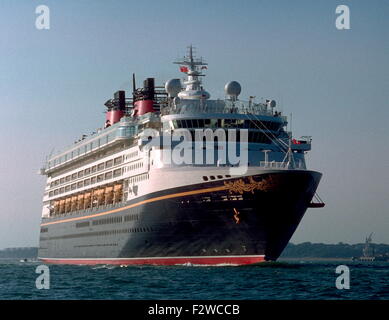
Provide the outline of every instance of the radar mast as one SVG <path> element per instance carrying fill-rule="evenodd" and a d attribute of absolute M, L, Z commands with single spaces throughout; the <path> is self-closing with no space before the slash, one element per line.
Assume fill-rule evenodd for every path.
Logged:
<path fill-rule="evenodd" d="M 206 91 L 205 91 L 201 85 L 202 81 L 198 78 L 204 75 L 201 70 L 206 69 L 208 64 L 204 61 L 202 57 L 198 58 L 194 58 L 193 48 L 192 44 L 188 48 L 188 52 L 186 56 L 181 60 L 176 61 L 172 63 L 181 65 L 180 71 L 186 73 L 188 77 L 184 84 L 186 85 L 185 90 L 181 91 L 178 95 L 181 99 L 188 99 L 192 100 L 196 99 L 210 99 L 210 94 Z"/>

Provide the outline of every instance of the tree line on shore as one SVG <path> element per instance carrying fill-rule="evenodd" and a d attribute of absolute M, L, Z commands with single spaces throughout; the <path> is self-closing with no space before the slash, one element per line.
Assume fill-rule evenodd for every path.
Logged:
<path fill-rule="evenodd" d="M 346 258 L 359 257 L 363 255 L 363 249 L 366 245 L 364 243 L 354 244 L 341 243 L 335 244 L 314 243 L 308 242 L 297 244 L 289 243 L 283 252 L 281 256 L 283 258 L 305 258 L 309 257 L 314 258 Z M 376 244 L 372 243 L 371 245 L 373 249 L 375 255 L 380 255 L 389 254 L 389 244 Z"/>

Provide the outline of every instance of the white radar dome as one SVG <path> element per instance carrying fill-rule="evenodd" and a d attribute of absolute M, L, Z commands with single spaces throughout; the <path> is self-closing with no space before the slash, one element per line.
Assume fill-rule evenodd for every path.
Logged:
<path fill-rule="evenodd" d="M 227 95 L 233 98 L 237 98 L 238 96 L 241 92 L 241 85 L 236 81 L 231 81 L 226 84 L 224 88 L 226 95 Z"/>
<path fill-rule="evenodd" d="M 176 97 L 181 90 L 182 88 L 180 79 L 171 79 L 165 83 L 165 89 L 167 93 L 168 93 L 170 97 Z"/>
<path fill-rule="evenodd" d="M 272 108 L 275 108 L 276 106 L 276 101 L 274 100 L 267 100 L 268 106 Z"/>

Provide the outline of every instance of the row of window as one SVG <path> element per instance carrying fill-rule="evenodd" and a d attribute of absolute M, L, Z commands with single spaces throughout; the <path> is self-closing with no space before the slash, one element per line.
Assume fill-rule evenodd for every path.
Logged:
<path fill-rule="evenodd" d="M 137 175 L 137 176 L 130 178 L 129 179 L 129 183 L 131 184 L 146 180 L 150 179 L 149 178 L 149 174 L 147 173 L 145 174 Z"/>
<path fill-rule="evenodd" d="M 139 220 L 139 215 L 137 214 L 129 214 L 131 215 L 126 215 L 123 217 L 121 216 L 111 217 L 95 220 L 91 221 L 93 226 L 98 225 L 111 224 L 118 223 L 122 223 L 124 218 L 124 222 L 135 221 Z M 86 222 L 82 222 L 76 223 L 76 228 L 90 227 L 90 222 L 88 221 L 84 221 Z"/>
<path fill-rule="evenodd" d="M 129 152 L 128 157 L 130 159 L 138 156 L 138 151 L 135 151 L 130 153 Z"/>
<path fill-rule="evenodd" d="M 76 223 L 76 228 L 78 228 L 89 227 L 90 223 L 91 222 L 88 221 L 84 222 Z"/>
<path fill-rule="evenodd" d="M 133 164 L 129 166 L 128 165 L 128 170 L 135 170 L 143 167 L 144 166 L 143 162 L 138 162 L 134 164 Z"/>
<path fill-rule="evenodd" d="M 151 232 L 156 231 L 151 227 L 136 227 L 138 228 L 133 228 L 121 229 L 102 231 L 92 232 L 88 232 L 75 234 L 71 234 L 59 236 L 45 237 L 40 237 L 41 242 L 42 241 L 53 240 L 65 239 L 78 238 L 88 237 L 105 236 L 114 235 L 124 233 L 132 233 L 147 232 Z"/>
<path fill-rule="evenodd" d="M 190 120 L 173 120 L 174 128 L 226 128 L 224 129 L 233 128 L 252 129 L 271 130 L 275 131 L 279 129 L 281 125 L 279 122 L 267 121 L 252 120 L 236 119 L 192 119 Z"/>
<path fill-rule="evenodd" d="M 122 216 L 113 216 L 115 217 L 111 217 L 95 220 L 92 221 L 92 225 L 102 225 L 106 224 L 121 223 L 122 221 Z"/>
<path fill-rule="evenodd" d="M 48 167 L 50 168 L 55 166 L 66 162 L 67 161 L 87 153 L 104 145 L 114 140 L 116 136 L 116 132 L 115 131 L 110 133 L 92 141 L 76 149 L 71 151 L 60 157 L 58 157 L 50 161 L 49 160 Z"/>
<path fill-rule="evenodd" d="M 269 138 L 269 134 L 257 131 L 257 132 L 250 131 L 249 130 L 247 139 L 249 143 L 258 143 L 271 144 L 272 140 Z M 196 139 L 198 139 L 194 130 L 187 130 L 190 134 L 190 136 L 185 136 L 186 140 L 189 141 L 196 141 Z M 215 144 L 219 141 L 228 141 L 229 137 L 228 133 L 226 131 L 225 136 L 221 136 L 220 139 L 216 134 L 214 138 Z M 234 137 L 235 141 L 240 141 L 240 130 L 236 130 L 236 136 Z M 203 137 L 203 141 L 205 142 L 207 137 Z"/>
<path fill-rule="evenodd" d="M 85 169 L 62 178 L 55 180 L 51 182 L 50 187 L 53 187 L 64 184 L 68 182 L 76 180 L 83 177 L 112 167 L 121 164 L 123 161 L 123 156 L 122 156 L 106 161 Z"/>
<path fill-rule="evenodd" d="M 122 175 L 122 168 L 119 168 L 112 171 L 107 172 L 103 174 L 97 175 L 87 179 L 80 181 L 76 183 L 70 184 L 64 187 L 59 188 L 49 192 L 50 197 L 54 196 L 71 191 L 91 185 L 102 182 L 102 181 L 107 180 L 118 177 Z"/>

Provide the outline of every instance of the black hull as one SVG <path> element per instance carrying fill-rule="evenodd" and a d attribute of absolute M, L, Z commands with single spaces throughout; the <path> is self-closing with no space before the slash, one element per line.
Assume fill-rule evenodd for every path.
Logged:
<path fill-rule="evenodd" d="M 126 203 L 121 207 L 112 207 L 91 211 L 68 214 L 59 218 L 49 218 L 42 221 L 39 257 L 45 262 L 70 263 L 116 263 L 124 264 L 139 263 L 170 264 L 191 262 L 196 263 L 229 263 L 244 264 L 277 259 L 280 255 L 298 226 L 316 190 L 321 177 L 321 173 L 310 171 L 280 170 L 249 177 L 215 181 L 156 192 Z"/>

